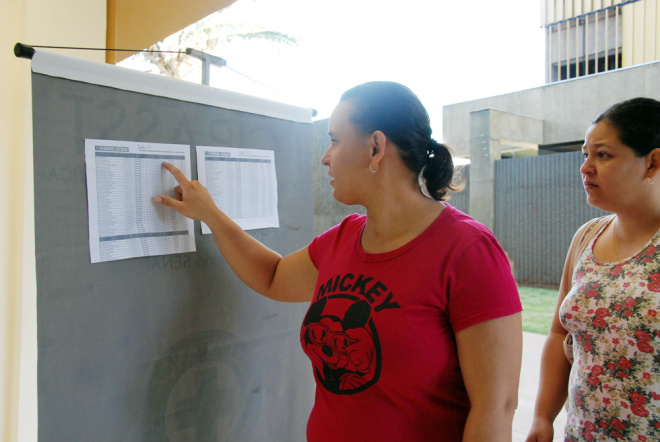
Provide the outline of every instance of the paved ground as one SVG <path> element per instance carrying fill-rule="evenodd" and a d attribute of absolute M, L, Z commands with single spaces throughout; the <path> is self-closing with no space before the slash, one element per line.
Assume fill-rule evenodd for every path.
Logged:
<path fill-rule="evenodd" d="M 541 353 L 546 337 L 545 335 L 530 333 L 523 333 L 523 359 L 521 371 L 521 376 L 519 392 L 519 405 L 513 423 L 513 442 L 524 442 L 531 425 L 539 378 Z M 563 431 L 566 414 L 564 409 L 557 418 L 554 425 L 555 431 L 554 441 L 563 441 Z"/>

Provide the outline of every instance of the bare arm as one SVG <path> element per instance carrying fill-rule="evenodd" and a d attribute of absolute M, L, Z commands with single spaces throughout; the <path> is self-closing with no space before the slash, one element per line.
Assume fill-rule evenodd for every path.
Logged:
<path fill-rule="evenodd" d="M 154 200 L 161 205 L 169 207 L 190 218 L 205 222 L 211 230 L 218 248 L 232 269 L 241 280 L 252 289 L 265 296 L 280 301 L 311 301 L 318 273 L 310 258 L 306 247 L 284 257 L 264 245 L 245 232 L 215 205 L 206 188 L 197 181 L 189 181 L 178 168 L 163 162 L 164 167 L 171 172 L 179 184 L 175 189 L 176 199 L 161 195 L 156 196 Z"/>
<path fill-rule="evenodd" d="M 517 313 L 512 315 L 487 321 L 467 328 L 456 334 L 460 366 L 471 404 L 471 408 L 464 431 L 463 442 L 510 442 L 512 438 L 512 423 L 518 399 L 518 390 L 522 353 L 522 332 L 521 315 Z"/>

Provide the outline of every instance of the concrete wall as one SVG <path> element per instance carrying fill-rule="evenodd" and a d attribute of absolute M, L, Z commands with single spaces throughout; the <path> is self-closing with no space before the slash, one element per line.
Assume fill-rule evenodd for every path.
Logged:
<path fill-rule="evenodd" d="M 501 159 L 501 151 L 507 147 L 514 148 L 521 144 L 538 144 L 542 141 L 543 127 L 542 120 L 491 109 L 484 109 L 471 112 L 470 117 L 470 137 L 469 146 L 471 174 L 469 184 L 472 191 L 469 203 L 469 212 L 474 217 L 492 230 L 494 225 L 494 202 L 495 162 Z"/>
<path fill-rule="evenodd" d="M 475 111 L 490 109 L 506 112 L 543 121 L 541 144 L 555 144 L 582 140 L 589 124 L 603 109 L 619 101 L 638 96 L 645 96 L 660 99 L 660 61 L 556 83 L 522 91 L 449 105 L 443 107 L 443 141 L 453 148 L 457 156 L 465 156 L 469 155 L 470 137 L 470 114 Z"/>

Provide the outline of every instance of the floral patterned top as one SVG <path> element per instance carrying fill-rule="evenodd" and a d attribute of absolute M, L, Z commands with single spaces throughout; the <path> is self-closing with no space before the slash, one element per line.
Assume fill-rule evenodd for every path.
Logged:
<path fill-rule="evenodd" d="M 577 263 L 572 287 L 560 308 L 560 319 L 564 327 L 572 334 L 575 361 L 571 370 L 569 384 L 568 418 L 565 430 L 565 441 L 660 441 L 660 309 L 660 231 L 633 257 L 614 263 L 598 262 L 593 256 L 593 246 L 605 227 L 591 241 Z"/>

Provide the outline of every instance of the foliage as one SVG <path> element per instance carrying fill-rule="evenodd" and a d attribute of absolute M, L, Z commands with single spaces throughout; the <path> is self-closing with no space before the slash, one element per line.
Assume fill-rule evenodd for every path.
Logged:
<path fill-rule="evenodd" d="M 192 57 L 185 54 L 185 49 L 189 47 L 205 53 L 216 55 L 217 49 L 237 41 L 243 41 L 258 40 L 271 42 L 280 45 L 297 45 L 297 38 L 288 34 L 268 29 L 256 24 L 240 23 L 228 23 L 224 21 L 221 10 L 183 29 L 148 48 L 146 52 L 140 53 L 134 56 L 135 60 L 152 65 L 157 68 L 159 74 L 179 79 L 185 79 L 193 72 L 199 70 L 199 63 Z"/>

